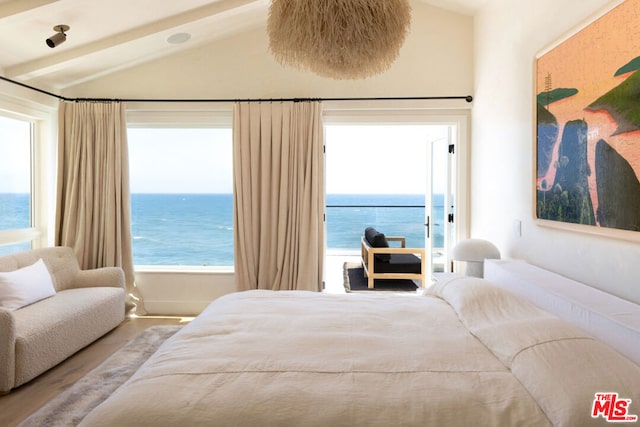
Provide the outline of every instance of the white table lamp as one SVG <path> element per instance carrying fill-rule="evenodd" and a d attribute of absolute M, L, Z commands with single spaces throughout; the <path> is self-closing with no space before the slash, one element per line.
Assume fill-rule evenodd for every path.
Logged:
<path fill-rule="evenodd" d="M 485 259 L 500 259 L 500 253 L 497 247 L 488 241 L 480 239 L 467 239 L 459 242 L 452 250 L 451 256 L 454 261 L 461 261 L 466 262 L 464 275 L 483 278 L 483 264 Z"/>

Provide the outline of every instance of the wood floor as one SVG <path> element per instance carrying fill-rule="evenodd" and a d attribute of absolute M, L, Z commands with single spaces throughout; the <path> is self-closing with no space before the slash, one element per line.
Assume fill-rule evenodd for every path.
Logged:
<path fill-rule="evenodd" d="M 125 320 L 120 326 L 60 364 L 28 383 L 13 390 L 8 394 L 0 396 L 0 427 L 14 427 L 50 400 L 92 370 L 143 330 L 153 325 L 165 325 L 184 324 L 191 318 L 169 317 L 140 317 Z"/>

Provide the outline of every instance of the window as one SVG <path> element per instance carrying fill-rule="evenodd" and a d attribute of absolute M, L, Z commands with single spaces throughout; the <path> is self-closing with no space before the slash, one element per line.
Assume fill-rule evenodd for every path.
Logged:
<path fill-rule="evenodd" d="M 0 255 L 30 249 L 31 245 L 31 235 L 25 231 L 32 227 L 32 123 L 28 121 L 2 116 L 0 116 L 0 246 Z"/>
<path fill-rule="evenodd" d="M 133 256 L 135 265 L 176 266 L 232 266 L 234 262 L 233 252 L 232 135 L 230 128 L 190 128 L 132 128 L 128 129 L 133 243 Z"/>

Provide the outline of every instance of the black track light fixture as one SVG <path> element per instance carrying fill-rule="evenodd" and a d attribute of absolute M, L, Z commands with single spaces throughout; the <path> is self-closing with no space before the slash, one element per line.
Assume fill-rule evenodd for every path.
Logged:
<path fill-rule="evenodd" d="M 67 25 L 57 25 L 52 28 L 57 32 L 52 36 L 46 39 L 46 44 L 51 48 L 53 48 L 64 42 L 66 40 L 66 36 L 65 32 L 71 28 Z"/>

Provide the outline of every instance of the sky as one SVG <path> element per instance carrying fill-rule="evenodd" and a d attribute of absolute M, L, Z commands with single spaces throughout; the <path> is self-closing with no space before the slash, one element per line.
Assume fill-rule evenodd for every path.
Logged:
<path fill-rule="evenodd" d="M 329 125 L 325 127 L 326 155 L 326 194 L 424 194 L 426 189 L 427 153 L 431 141 L 437 140 L 442 142 L 442 148 L 446 149 L 446 126 L 428 125 Z M 169 129 L 165 128 L 129 128 L 128 135 L 131 193 L 232 193 L 232 137 L 230 129 L 206 128 Z M 28 143 L 29 127 L 28 122 L 0 117 L 0 192 L 29 192 L 29 166 L 30 147 Z M 434 175 L 444 177 L 443 161 L 435 161 L 434 166 Z M 445 180 L 435 181 L 435 192 L 443 192 Z"/>
<path fill-rule="evenodd" d="M 206 128 L 166 129 L 162 128 L 146 129 L 133 128 L 128 130 L 131 193 L 231 193 L 233 189 L 232 184 L 232 142 L 231 129 Z"/>
<path fill-rule="evenodd" d="M 326 194 L 424 194 L 426 189 L 427 157 L 428 142 L 435 140 L 444 141 L 447 134 L 445 126 L 385 125 L 334 125 L 325 127 L 326 155 Z M 128 132 L 130 159 L 131 193 L 232 193 L 232 162 L 231 131 L 227 129 L 133 129 Z M 443 175 L 442 161 L 435 166 L 435 175 Z"/>
<path fill-rule="evenodd" d="M 427 182 L 427 166 L 429 143 L 436 140 L 441 141 L 440 148 L 446 151 L 446 126 L 422 125 L 334 125 L 325 127 L 326 153 L 326 194 L 425 194 Z M 442 193 L 446 187 L 445 169 L 442 161 L 434 162 L 434 176 L 444 177 L 440 180 L 434 179 L 435 193 Z"/>
<path fill-rule="evenodd" d="M 30 133 L 30 123 L 20 120 L 0 116 L 0 193 L 29 193 L 30 189 L 30 158 L 31 154 Z"/>

